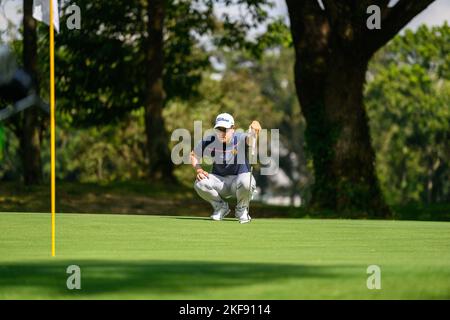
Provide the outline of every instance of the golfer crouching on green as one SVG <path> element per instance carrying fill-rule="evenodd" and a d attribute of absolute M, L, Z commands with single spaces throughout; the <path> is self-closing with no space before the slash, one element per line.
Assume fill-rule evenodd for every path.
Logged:
<path fill-rule="evenodd" d="M 249 127 L 250 133 L 241 133 L 235 132 L 234 119 L 230 114 L 225 113 L 217 115 L 214 128 L 215 134 L 208 136 L 197 144 L 191 154 L 191 164 L 195 169 L 197 174 L 194 187 L 199 196 L 210 203 L 214 210 L 210 218 L 217 221 L 221 220 L 230 213 L 229 204 L 224 200 L 233 197 L 237 198 L 237 204 L 235 210 L 235 217 L 238 218 L 240 223 L 246 223 L 252 221 L 249 212 L 249 204 L 251 196 L 256 188 L 255 180 L 251 172 L 251 167 L 248 160 L 248 150 L 256 140 L 261 129 L 261 124 L 257 121 L 253 121 Z M 205 156 L 207 156 L 213 159 L 212 173 L 208 173 L 200 167 L 199 160 Z"/>

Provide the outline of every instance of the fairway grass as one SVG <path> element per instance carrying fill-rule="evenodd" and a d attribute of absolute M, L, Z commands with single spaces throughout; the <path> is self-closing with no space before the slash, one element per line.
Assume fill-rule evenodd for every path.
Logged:
<path fill-rule="evenodd" d="M 50 214 L 28 213 L 0 213 L 0 299 L 450 299 L 450 222 L 293 219 L 255 219 L 249 224 L 241 225 L 231 218 L 217 223 L 204 218 L 94 214 L 57 214 L 56 257 L 50 257 Z M 67 275 L 66 270 L 69 265 L 78 265 L 81 269 L 81 290 L 68 290 L 66 286 Z M 369 290 L 366 285 L 368 265 L 378 265 L 381 269 L 381 290 Z"/>

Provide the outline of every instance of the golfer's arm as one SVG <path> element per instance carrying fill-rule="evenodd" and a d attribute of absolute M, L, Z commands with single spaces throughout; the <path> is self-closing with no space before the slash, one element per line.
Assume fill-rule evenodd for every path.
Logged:
<path fill-rule="evenodd" d="M 247 135 L 245 139 L 247 145 L 250 146 L 251 146 L 251 142 L 250 138 L 247 132 Z M 250 127 L 254 124 L 258 125 L 260 130 L 261 128 L 259 121 L 255 120 L 254 120 L 250 126 Z M 259 136 L 257 135 L 256 134 L 255 140 L 258 141 Z"/>
<path fill-rule="evenodd" d="M 191 152 L 190 156 L 191 164 L 195 170 L 199 169 L 203 169 L 202 168 L 199 163 L 199 160 L 194 152 L 195 151 L 191 151 Z"/>
<path fill-rule="evenodd" d="M 251 146 L 251 144 L 250 137 L 248 136 L 246 136 L 245 140 L 247 145 L 250 146 Z M 258 137 L 259 138 L 257 135 L 255 139 L 258 141 Z"/>

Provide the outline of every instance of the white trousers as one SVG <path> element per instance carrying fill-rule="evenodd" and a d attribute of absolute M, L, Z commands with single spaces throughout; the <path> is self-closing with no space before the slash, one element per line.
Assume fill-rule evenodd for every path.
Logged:
<path fill-rule="evenodd" d="M 194 188 L 201 198 L 209 202 L 213 207 L 215 209 L 227 199 L 233 197 L 237 199 L 236 212 L 238 214 L 248 209 L 250 196 L 256 190 L 256 183 L 254 177 L 252 176 L 250 186 L 250 172 L 235 175 L 225 176 L 221 176 L 209 173 L 208 179 L 199 180 L 195 181 Z"/>

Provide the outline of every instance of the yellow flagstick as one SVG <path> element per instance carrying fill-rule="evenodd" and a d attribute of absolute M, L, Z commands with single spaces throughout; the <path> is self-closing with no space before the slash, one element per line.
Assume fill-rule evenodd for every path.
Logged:
<path fill-rule="evenodd" d="M 49 0 L 50 21 L 49 25 L 50 29 L 50 114 L 51 136 L 51 248 L 52 256 L 55 257 L 55 248 L 56 236 L 55 232 L 56 228 L 55 223 L 56 223 L 55 192 L 55 95 L 54 72 L 54 30 L 53 19 L 54 21 L 53 12 L 53 0 Z"/>

